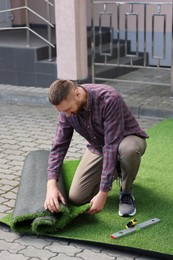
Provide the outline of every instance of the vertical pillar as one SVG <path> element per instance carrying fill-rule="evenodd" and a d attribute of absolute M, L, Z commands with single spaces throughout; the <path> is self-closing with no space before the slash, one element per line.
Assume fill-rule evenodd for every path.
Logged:
<path fill-rule="evenodd" d="M 57 56 L 57 77 L 60 79 L 64 79 L 79 80 L 84 79 L 88 77 L 87 51 L 87 36 L 86 13 L 86 0 L 59 0 L 55 2 L 55 14 L 56 34 Z"/>

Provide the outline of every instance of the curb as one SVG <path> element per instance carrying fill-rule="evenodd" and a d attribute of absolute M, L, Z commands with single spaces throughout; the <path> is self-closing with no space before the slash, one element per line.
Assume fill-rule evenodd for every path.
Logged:
<path fill-rule="evenodd" d="M 21 105 L 26 106 L 33 106 L 48 107 L 52 107 L 48 99 L 48 88 L 44 88 L 24 87 L 6 86 L 1 85 L 0 88 L 0 103 Z M 164 118 L 173 118 L 173 111 L 168 105 L 166 106 L 158 107 L 157 104 L 145 104 L 145 100 L 142 105 L 140 102 L 135 102 L 138 100 L 134 100 L 134 102 L 128 102 L 128 97 L 127 95 L 124 99 L 134 115 L 138 117 Z"/>
<path fill-rule="evenodd" d="M 51 105 L 48 100 L 47 93 L 48 93 L 48 89 L 39 89 L 33 90 L 28 87 L 27 91 L 24 87 L 20 92 L 20 89 L 15 91 L 16 90 L 7 89 L 9 90 L 4 90 L 4 89 L 0 91 L 0 101 L 1 103 L 12 104 L 30 106 L 46 106 L 51 107 Z"/>

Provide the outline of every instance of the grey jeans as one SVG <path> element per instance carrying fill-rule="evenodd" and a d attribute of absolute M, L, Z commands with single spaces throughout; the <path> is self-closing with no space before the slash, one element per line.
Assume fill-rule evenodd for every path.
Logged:
<path fill-rule="evenodd" d="M 87 149 L 83 156 L 81 161 L 75 173 L 71 186 L 69 194 L 69 198 L 73 203 L 78 204 L 82 204 L 88 202 L 98 193 L 101 177 L 102 172 L 103 156 L 96 154 L 94 154 Z M 131 135 L 124 138 L 122 142 L 120 143 L 118 151 L 118 162 L 120 166 L 121 182 L 121 186 L 122 190 L 126 192 L 130 192 L 132 187 L 133 181 L 135 180 L 140 164 L 141 160 L 141 156 L 145 153 L 146 147 L 146 140 L 135 135 Z M 117 169 L 114 174 L 117 179 Z"/>

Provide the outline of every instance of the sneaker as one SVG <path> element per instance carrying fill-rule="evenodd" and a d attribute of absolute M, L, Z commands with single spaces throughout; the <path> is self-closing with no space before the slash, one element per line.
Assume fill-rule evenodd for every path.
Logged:
<path fill-rule="evenodd" d="M 136 210 L 134 201 L 134 197 L 132 193 L 126 193 L 120 192 L 119 210 L 119 216 L 126 217 L 130 216 L 134 216 L 136 214 Z"/>

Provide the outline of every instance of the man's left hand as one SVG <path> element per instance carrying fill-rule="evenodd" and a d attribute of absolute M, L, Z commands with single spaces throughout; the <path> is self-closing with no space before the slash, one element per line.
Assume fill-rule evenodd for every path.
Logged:
<path fill-rule="evenodd" d="M 95 214 L 103 210 L 104 206 L 105 205 L 108 194 L 108 192 L 99 191 L 96 196 L 94 196 L 90 202 L 91 206 L 89 210 L 87 211 L 88 215 L 89 213 L 90 215 Z"/>

